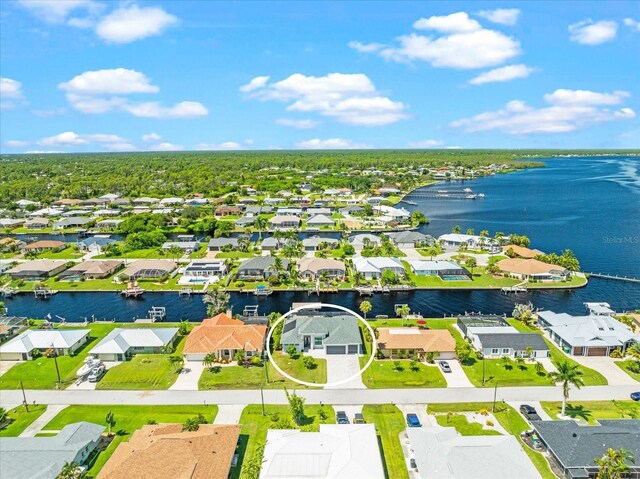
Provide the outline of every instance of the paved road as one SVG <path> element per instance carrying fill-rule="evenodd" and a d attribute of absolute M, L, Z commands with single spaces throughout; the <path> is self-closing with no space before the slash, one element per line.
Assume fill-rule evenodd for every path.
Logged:
<path fill-rule="evenodd" d="M 198 391 L 186 391 L 172 390 L 152 391 L 60 390 L 27 390 L 27 401 L 45 404 L 115 404 L 148 405 L 171 404 L 200 404 L 235 405 L 260 403 L 260 390 Z M 364 389 L 298 390 L 299 394 L 307 399 L 308 403 L 315 404 L 322 402 L 326 404 L 358 405 L 363 404 L 415 404 L 493 401 L 494 388 L 435 388 L 433 389 Z M 561 387 L 518 387 L 497 389 L 497 400 L 529 402 L 530 401 L 560 401 L 562 397 Z M 570 400 L 575 401 L 595 400 L 628 399 L 631 392 L 640 390 L 640 386 L 593 386 L 571 391 Z M 22 393 L 18 390 L 0 390 L 0 405 L 18 404 L 22 403 Z M 264 399 L 266 404 L 288 404 L 283 390 L 264 390 Z"/>

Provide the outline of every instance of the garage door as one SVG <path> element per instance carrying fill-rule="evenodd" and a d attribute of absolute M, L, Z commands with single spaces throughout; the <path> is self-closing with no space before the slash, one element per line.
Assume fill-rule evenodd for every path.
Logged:
<path fill-rule="evenodd" d="M 348 348 L 348 354 L 358 354 L 359 352 L 359 346 L 357 345 L 349 345 Z"/>
<path fill-rule="evenodd" d="M 589 348 L 587 354 L 589 356 L 606 356 L 606 348 Z"/>
<path fill-rule="evenodd" d="M 329 354 L 345 354 L 345 346 L 326 346 L 326 353 Z"/>
<path fill-rule="evenodd" d="M 190 354 L 186 354 L 184 358 L 188 361 L 203 361 L 206 354 L 202 353 L 194 353 Z"/>

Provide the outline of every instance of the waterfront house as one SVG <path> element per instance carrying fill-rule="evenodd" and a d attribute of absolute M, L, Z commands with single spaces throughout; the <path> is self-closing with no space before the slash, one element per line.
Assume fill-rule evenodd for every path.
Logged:
<path fill-rule="evenodd" d="M 604 315 L 573 316 L 565 313 L 556 313 L 552 311 L 539 311 L 538 316 L 538 325 L 546 331 L 551 339 L 562 348 L 565 353 L 580 356 L 609 356 L 615 349 L 623 353 L 635 342 L 640 342 L 640 336 L 631 331 L 628 327 L 612 317 Z"/>
<path fill-rule="evenodd" d="M 137 260 L 128 265 L 121 275 L 130 279 L 133 280 L 144 278 L 151 279 L 158 279 L 168 275 L 176 268 L 176 263 L 168 260 L 146 259 L 140 259 L 142 260 Z"/>
<path fill-rule="evenodd" d="M 481 435 L 475 436 L 459 435 L 454 427 L 422 427 L 418 428 L 408 428 L 407 432 L 417 466 L 417 479 L 473 479 L 477 478 L 488 479 L 541 479 L 541 475 L 531 461 L 518 439 L 512 435 Z"/>
<path fill-rule="evenodd" d="M 378 205 L 383 202 L 388 200 L 385 198 L 381 196 L 373 196 L 368 198 L 367 197 L 366 203 L 372 205 Z"/>
<path fill-rule="evenodd" d="M 542 262 L 536 259 L 508 258 L 495 263 L 502 273 L 508 276 L 524 280 L 549 281 L 558 281 L 567 280 L 571 275 L 570 271 L 560 266 Z"/>
<path fill-rule="evenodd" d="M 114 230 L 120 224 L 125 220 L 119 219 L 104 219 L 96 222 L 96 227 L 102 229 L 110 230 Z"/>
<path fill-rule="evenodd" d="M 385 471 L 374 424 L 320 424 L 318 432 L 305 432 L 295 429 L 268 429 L 259 479 L 305 478 L 324 479 L 385 479 Z"/>
<path fill-rule="evenodd" d="M 322 214 L 318 214 L 311 217 L 306 220 L 307 227 L 318 228 L 326 227 L 330 227 L 335 225 L 335 220 L 327 216 Z"/>
<path fill-rule="evenodd" d="M 169 198 L 164 198 L 159 201 L 159 205 L 162 206 L 178 206 L 183 204 L 184 203 L 184 199 L 176 197 L 167 197 Z"/>
<path fill-rule="evenodd" d="M 218 217 L 222 217 L 240 215 L 242 212 L 240 208 L 236 206 L 224 205 L 217 207 L 215 211 L 215 216 Z"/>
<path fill-rule="evenodd" d="M 640 420 L 634 419 L 621 419 L 611 420 L 599 419 L 596 425 L 582 425 L 575 421 L 570 420 L 560 421 L 532 421 L 532 427 L 553 462 L 554 470 L 559 470 L 563 478 L 567 479 L 580 478 L 596 478 L 600 469 L 593 459 L 600 458 L 610 449 L 617 450 L 626 450 L 635 458 L 640 457 Z M 628 463 L 628 469 L 621 477 L 631 478 L 640 477 L 640 462 Z"/>
<path fill-rule="evenodd" d="M 194 280 L 205 278 L 223 277 L 227 272 L 227 268 L 224 261 L 212 259 L 213 260 L 197 260 L 193 261 L 186 266 L 183 272 L 183 276 L 180 281 L 180 284 L 191 282 Z"/>
<path fill-rule="evenodd" d="M 46 280 L 47 278 L 55 276 L 67 268 L 67 262 L 63 260 L 56 260 L 41 259 L 37 260 L 27 261 L 18 264 L 5 273 L 13 279 L 20 279 L 28 281 Z"/>
<path fill-rule="evenodd" d="M 615 316 L 616 312 L 612 309 L 609 303 L 603 302 L 585 302 L 584 305 L 590 315 L 603 316 Z"/>
<path fill-rule="evenodd" d="M 268 220 L 271 225 L 275 228 L 294 228 L 299 226 L 301 221 L 300 217 L 292 215 L 276 215 Z"/>
<path fill-rule="evenodd" d="M 434 241 L 433 237 L 414 231 L 399 231 L 401 232 L 387 233 L 384 234 L 399 248 L 415 248 L 432 244 Z"/>
<path fill-rule="evenodd" d="M 509 244 L 501 247 L 504 253 L 511 257 L 518 257 L 528 259 L 533 259 L 540 255 L 544 254 L 543 252 L 538 250 L 532 249 L 517 245 Z"/>
<path fill-rule="evenodd" d="M 263 280 L 277 273 L 275 265 L 276 263 L 276 258 L 272 256 L 259 256 L 243 261 L 238 268 L 237 273 L 237 279 L 243 281 Z M 289 260 L 283 258 L 281 260 L 283 270 L 287 270 L 289 266 Z"/>
<path fill-rule="evenodd" d="M 59 216 L 63 213 L 63 209 L 51 208 L 50 207 L 34 211 L 28 214 L 29 217 L 33 217 L 50 216 L 52 217 Z"/>
<path fill-rule="evenodd" d="M 77 264 L 61 273 L 59 278 L 62 280 L 75 280 L 86 279 L 84 280 L 99 279 L 109 277 L 123 267 L 124 263 L 122 260 L 114 260 L 88 260 Z"/>
<path fill-rule="evenodd" d="M 357 234 L 353 235 L 348 238 L 348 242 L 357 249 L 361 249 L 370 246 L 379 246 L 382 242 L 380 237 L 372 234 L 365 233 L 363 234 Z"/>
<path fill-rule="evenodd" d="M 0 238 L 0 252 L 8 252 L 19 251 L 23 249 L 26 244 L 25 242 L 19 239 L 10 237 L 6 237 L 4 238 Z"/>
<path fill-rule="evenodd" d="M 353 263 L 355 270 L 363 274 L 366 280 L 373 280 L 381 278 L 384 271 L 390 270 L 397 275 L 401 276 L 405 274 L 405 269 L 401 262 L 397 258 L 379 257 L 358 257 L 353 259 Z"/>
<path fill-rule="evenodd" d="M 75 463 L 80 467 L 87 467 L 87 463 L 97 447 L 106 428 L 104 426 L 82 421 L 64 426 L 58 433 L 48 437 L 0 437 L 0 477 L 10 479 L 57 479 L 66 464 Z"/>
<path fill-rule="evenodd" d="M 471 276 L 470 272 L 453 261 L 433 260 L 409 260 L 408 263 L 413 273 L 419 276 L 437 276 L 444 280 L 470 280 Z"/>
<path fill-rule="evenodd" d="M 327 354 L 363 354 L 363 349 L 358 320 L 354 315 L 338 315 L 318 314 L 304 315 L 296 314 L 286 318 L 281 339 L 282 351 L 286 351 L 292 344 L 299 352 L 311 350 L 323 350 Z"/>
<path fill-rule="evenodd" d="M 260 245 L 261 251 L 275 251 L 281 248 L 286 242 L 286 240 L 282 240 L 274 237 L 268 237 L 263 239 Z"/>
<path fill-rule="evenodd" d="M 12 266 L 12 262 L 7 260 L 0 260 L 0 274 L 1 276 L 4 272 L 9 270 Z"/>
<path fill-rule="evenodd" d="M 54 230 L 61 230 L 71 228 L 80 228 L 86 226 L 94 220 L 89 217 L 66 217 L 58 221 L 54 222 L 53 227 Z"/>
<path fill-rule="evenodd" d="M 402 222 L 408 220 L 410 217 L 410 212 L 403 208 L 396 208 L 391 206 L 383 205 L 378 205 L 373 207 L 374 211 L 384 216 L 389 217 L 394 220 L 398 222 Z"/>
<path fill-rule="evenodd" d="M 69 329 L 37 330 L 29 329 L 0 346 L 0 360 L 28 360 L 32 359 L 32 351 L 36 349 L 42 352 L 52 349 L 59 356 L 65 355 L 76 352 L 78 350 L 89 341 L 90 329 Z"/>
<path fill-rule="evenodd" d="M 228 237 L 230 238 L 222 237 L 209 239 L 208 246 L 209 251 L 215 251 L 236 250 L 238 246 L 238 239 L 234 237 Z"/>
<path fill-rule="evenodd" d="M 451 233 L 452 234 L 443 234 L 438 238 L 442 245 L 448 250 L 456 250 L 463 248 L 474 250 L 486 250 L 490 253 L 497 253 L 501 251 L 501 248 L 494 239 L 475 235 Z"/>
<path fill-rule="evenodd" d="M 7 229 L 14 229 L 24 225 L 25 224 L 25 220 L 21 218 L 17 219 L 11 218 L 1 218 L 0 221 L 0 228 Z"/>
<path fill-rule="evenodd" d="M 198 326 L 193 329 L 187 337 L 183 350 L 186 361 L 202 361 L 207 354 L 211 354 L 219 359 L 232 360 L 237 351 L 244 351 L 246 357 L 261 356 L 264 350 L 267 326 L 263 325 L 246 324 L 240 320 L 232 318 L 223 313 L 214 317 L 206 319 Z"/>
<path fill-rule="evenodd" d="M 346 267 L 344 262 L 333 259 L 326 258 L 304 257 L 298 261 L 298 268 L 300 276 L 307 280 L 317 280 L 324 276 L 332 280 L 343 280 L 346 275 Z"/>
<path fill-rule="evenodd" d="M 181 249 L 185 254 L 189 254 L 196 251 L 200 248 L 200 243 L 197 241 L 168 241 L 162 244 L 162 248 L 165 252 L 172 248 L 176 247 Z"/>
<path fill-rule="evenodd" d="M 385 357 L 395 359 L 399 357 L 417 357 L 424 361 L 425 353 L 436 353 L 435 359 L 441 359 L 443 360 L 455 358 L 455 340 L 448 330 L 432 330 L 413 328 L 378 328 L 378 336 L 377 341 L 378 349 Z"/>
<path fill-rule="evenodd" d="M 254 224 L 256 220 L 256 217 L 247 216 L 243 216 L 239 218 L 234 222 L 235 227 L 240 228 L 242 228 L 250 226 Z"/>
<path fill-rule="evenodd" d="M 97 475 L 97 479 L 136 479 L 159 478 L 192 479 L 228 479 L 236 456 L 241 425 L 201 424 L 196 431 L 185 431 L 182 424 L 159 424 L 157 425 L 146 425 L 135 431 L 127 442 L 121 442 Z"/>
<path fill-rule="evenodd" d="M 46 218 L 42 217 L 34 217 L 36 218 L 31 218 L 25 221 L 24 222 L 24 227 L 31 230 L 39 230 L 43 229 L 48 228 L 50 224 L 50 220 Z"/>
<path fill-rule="evenodd" d="M 487 358 L 497 358 L 506 356 L 513 358 L 522 357 L 541 358 L 545 358 L 549 357 L 550 352 L 549 348 L 542 335 L 535 333 L 507 332 L 503 333 L 497 331 L 498 327 L 485 333 L 475 333 L 471 335 L 473 345 Z M 530 349 L 532 354 L 527 353 Z"/>
<path fill-rule="evenodd" d="M 45 251 L 52 252 L 57 252 L 62 250 L 67 247 L 67 243 L 62 241 L 52 240 L 41 240 L 26 245 L 24 248 L 24 252 L 30 251 L 34 251 L 40 253 Z"/>
<path fill-rule="evenodd" d="M 110 332 L 97 344 L 88 353 L 103 361 L 124 361 L 129 359 L 136 354 L 159 354 L 164 352 L 166 348 L 175 344 L 178 332 L 178 328 L 174 328 L 156 327 L 157 328 L 115 328 Z"/>
<path fill-rule="evenodd" d="M 86 238 L 76 243 L 78 250 L 98 253 L 102 253 L 105 246 L 115 244 L 116 240 L 107 237 L 96 236 L 92 237 Z"/>
<path fill-rule="evenodd" d="M 306 238 L 302 240 L 303 247 L 305 251 L 313 252 L 319 249 L 321 245 L 326 244 L 330 249 L 337 248 L 339 244 L 338 240 L 333 238 L 327 237 L 312 236 Z"/>

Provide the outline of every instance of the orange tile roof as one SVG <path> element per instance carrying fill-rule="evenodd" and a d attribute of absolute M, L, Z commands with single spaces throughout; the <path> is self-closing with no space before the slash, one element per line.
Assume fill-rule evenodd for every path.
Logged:
<path fill-rule="evenodd" d="M 455 351 L 455 340 L 449 331 L 445 330 L 427 330 L 415 328 L 378 328 L 379 335 L 377 340 L 379 349 L 418 349 L 427 352 L 451 352 Z"/>
<path fill-rule="evenodd" d="M 199 430 L 191 432 L 182 431 L 182 424 L 145 425 L 133 434 L 128 442 L 121 443 L 99 473 L 97 479 L 136 479 L 159 478 L 186 479 L 227 479 L 240 433 L 241 425 L 216 425 L 210 424 L 200 425 Z"/>
<path fill-rule="evenodd" d="M 503 272 L 525 275 L 541 274 L 548 273 L 553 270 L 556 271 L 562 271 L 566 268 L 556 265 L 545 263 L 535 259 L 508 258 L 500 261 L 497 263 L 497 267 Z"/>
<path fill-rule="evenodd" d="M 186 339 L 183 352 L 186 354 L 193 353 L 211 353 L 223 349 L 243 349 L 246 351 L 262 351 L 266 334 L 267 327 L 262 325 L 247 325 L 241 321 L 230 317 L 223 313 L 211 318 L 205 319 L 200 326 L 195 327 L 190 333 Z"/>
<path fill-rule="evenodd" d="M 41 240 L 33 243 L 29 244 L 24 248 L 28 250 L 31 249 L 39 249 L 58 248 L 66 245 L 66 243 L 61 241 L 53 240 Z"/>
<path fill-rule="evenodd" d="M 505 253 L 511 249 L 518 256 L 524 258 L 530 258 L 528 259 L 534 258 L 539 255 L 544 253 L 540 251 L 516 245 L 509 244 L 502 247 Z"/>

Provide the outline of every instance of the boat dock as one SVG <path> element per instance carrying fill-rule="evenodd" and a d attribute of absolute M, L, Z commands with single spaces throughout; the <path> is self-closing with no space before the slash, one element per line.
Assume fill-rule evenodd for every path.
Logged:
<path fill-rule="evenodd" d="M 485 198 L 485 193 L 475 193 L 469 189 L 465 189 L 463 190 L 434 190 L 415 192 L 411 192 L 411 197 L 420 198 L 428 198 L 451 199 L 472 199 L 472 200 Z"/>
<path fill-rule="evenodd" d="M 134 323 L 153 323 L 164 320 L 166 317 L 166 307 L 159 307 L 153 306 L 148 312 L 148 317 L 135 319 Z"/>
<path fill-rule="evenodd" d="M 125 298 L 136 298 L 142 295 L 145 291 L 144 289 L 138 286 L 133 286 L 125 289 L 121 291 L 121 294 L 125 296 Z"/>
<path fill-rule="evenodd" d="M 640 278 L 628 277 L 627 276 L 611 275 L 600 273 L 583 273 L 592 277 L 593 277 L 612 280 L 627 281 L 627 282 L 640 283 Z"/>
<path fill-rule="evenodd" d="M 49 289 L 51 288 L 45 287 L 38 287 L 33 290 L 35 298 L 47 299 L 48 297 L 53 295 L 57 293 L 59 291 L 53 290 Z"/>

